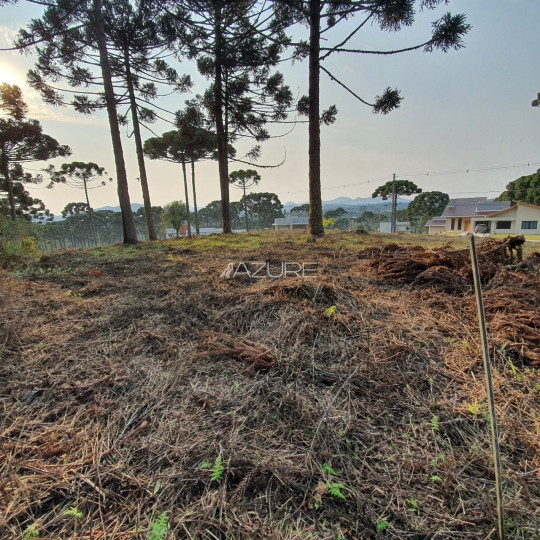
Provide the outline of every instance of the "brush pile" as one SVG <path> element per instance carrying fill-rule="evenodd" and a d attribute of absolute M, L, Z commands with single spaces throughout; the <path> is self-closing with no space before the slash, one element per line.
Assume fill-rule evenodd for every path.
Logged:
<path fill-rule="evenodd" d="M 368 247 L 363 253 L 369 253 L 371 260 L 370 265 L 381 278 L 405 284 L 411 284 L 418 287 L 435 287 L 450 293 L 458 293 L 468 291 L 470 287 L 471 268 L 469 250 L 453 250 L 449 245 L 440 249 L 428 250 L 420 246 L 401 248 L 395 244 L 390 244 L 376 251 Z M 507 237 L 502 243 L 489 239 L 481 244 L 479 250 L 479 260 L 481 277 L 484 283 L 493 278 L 497 272 L 500 266 L 522 261 L 522 246 L 525 241 L 523 236 Z"/>
<path fill-rule="evenodd" d="M 523 236 L 509 237 L 501 242 L 489 239 L 480 245 L 478 254 L 482 283 L 489 288 L 485 298 L 487 318 L 494 343 L 498 346 L 534 365 L 540 365 L 540 281 L 538 269 L 540 257 L 535 253 L 529 261 L 523 261 L 522 247 L 525 240 Z M 379 278 L 397 283 L 408 284 L 413 288 L 431 288 L 448 293 L 459 294 L 470 293 L 472 285 L 472 274 L 469 250 L 454 250 L 449 246 L 434 250 L 427 250 L 420 246 L 404 248 L 392 244 L 382 248 L 376 253 L 368 249 L 373 258 L 369 264 Z M 509 307 L 513 316 L 507 316 Z"/>
<path fill-rule="evenodd" d="M 127 251 L 124 258 L 97 257 L 90 251 L 54 256 L 21 279 L 4 274 L 0 282 L 0 538 L 144 539 L 166 523 L 168 538 L 303 539 L 437 538 L 474 539 L 495 538 L 495 497 L 486 412 L 486 399 L 474 301 L 470 292 L 468 252 L 387 246 L 362 252 L 329 243 L 295 246 L 287 242 L 243 253 L 221 247 L 211 250 Z M 517 263 L 501 256 L 502 245 L 482 247 L 488 313 L 504 472 L 504 497 L 508 539 L 539 538 L 540 503 L 539 371 L 530 366 L 538 363 L 539 278 L 537 270 L 506 268 Z M 321 270 L 314 279 L 220 279 L 229 261 L 246 260 L 319 261 Z M 367 237 L 351 236 L 358 245 Z"/>

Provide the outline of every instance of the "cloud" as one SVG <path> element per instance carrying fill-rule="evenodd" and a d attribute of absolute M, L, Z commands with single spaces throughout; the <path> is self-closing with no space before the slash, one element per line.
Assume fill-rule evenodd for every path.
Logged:
<path fill-rule="evenodd" d="M 8 48 L 13 47 L 13 42 L 18 32 L 18 28 L 10 27 L 11 26 L 0 25 L 0 48 Z"/>
<path fill-rule="evenodd" d="M 25 100 L 29 107 L 29 117 L 40 120 L 46 120 L 65 123 L 69 124 L 102 126 L 106 126 L 106 119 L 101 116 L 89 116 L 78 113 L 69 107 L 53 107 L 43 102 L 39 93 L 29 87 L 25 84 L 24 92 Z"/>

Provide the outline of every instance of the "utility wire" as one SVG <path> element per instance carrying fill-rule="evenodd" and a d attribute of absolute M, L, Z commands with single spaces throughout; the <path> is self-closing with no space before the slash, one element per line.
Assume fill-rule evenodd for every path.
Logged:
<path fill-rule="evenodd" d="M 529 162 L 525 164 L 521 164 L 497 166 L 475 168 L 455 169 L 445 171 L 441 171 L 409 173 L 399 173 L 398 176 L 403 177 L 411 177 L 430 176 L 443 175 L 466 174 L 472 172 L 486 172 L 498 170 L 502 170 L 535 166 L 540 164 L 540 162 Z M 323 189 L 330 190 L 369 184 L 387 179 L 390 175 L 386 175 L 381 177 L 361 182 L 356 182 L 334 186 L 323 187 Z M 467 192 L 455 192 L 452 194 L 471 193 L 480 193 L 499 192 L 502 190 L 496 190 L 488 191 L 484 190 L 479 192 L 475 192 L 471 191 Z M 291 194 L 298 193 L 307 192 L 307 188 L 302 190 L 290 191 L 281 192 L 283 193 Z"/>

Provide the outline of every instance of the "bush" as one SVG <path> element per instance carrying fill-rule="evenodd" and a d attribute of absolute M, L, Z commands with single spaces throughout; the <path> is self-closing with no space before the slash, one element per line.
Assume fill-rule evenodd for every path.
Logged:
<path fill-rule="evenodd" d="M 38 225 L 30 222 L 25 219 L 19 219 L 15 221 L 4 217 L 0 217 L 0 267 L 5 268 L 11 268 L 17 266 L 25 266 L 38 259 L 42 255 L 36 245 L 36 240 L 39 236 L 40 230 Z"/>

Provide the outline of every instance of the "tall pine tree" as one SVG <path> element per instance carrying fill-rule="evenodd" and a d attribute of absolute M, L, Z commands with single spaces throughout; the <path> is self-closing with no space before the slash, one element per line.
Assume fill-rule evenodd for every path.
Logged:
<path fill-rule="evenodd" d="M 432 51 L 439 50 L 446 52 L 451 49 L 460 49 L 463 45 L 462 38 L 470 29 L 463 14 L 453 15 L 447 13 L 433 23 L 431 36 L 422 43 L 395 50 L 369 50 L 353 48 L 350 44 L 355 36 L 368 25 L 377 25 L 382 31 L 395 32 L 414 23 L 416 8 L 433 9 L 448 0 L 377 0 L 362 2 L 355 0 L 274 0 L 278 19 L 288 19 L 289 24 L 301 23 L 308 28 L 308 40 L 294 42 L 297 58 L 309 58 L 309 96 L 301 102 L 301 108 L 309 117 L 309 198 L 310 206 L 308 230 L 314 236 L 324 235 L 322 207 L 320 163 L 320 122 L 331 121 L 336 112 L 335 106 L 322 115 L 320 111 L 320 75 L 321 71 L 361 102 L 372 108 L 375 113 L 387 114 L 400 105 L 402 99 L 399 90 L 388 88 L 371 102 L 364 99 L 327 69 L 322 63 L 334 54 L 347 53 L 369 55 L 391 55 L 416 50 Z M 353 27 L 348 27 L 344 36 L 343 23 L 356 16 L 360 21 Z"/>
<path fill-rule="evenodd" d="M 266 127 L 268 123 L 284 120 L 293 102 L 293 97 L 281 74 L 271 70 L 278 64 L 285 40 L 282 30 L 261 13 L 261 4 L 255 1 L 233 2 L 225 0 L 196 0 L 178 1 L 170 0 L 168 4 L 171 15 L 165 23 L 164 28 L 169 35 L 180 35 L 182 46 L 186 45 L 190 56 L 196 59 L 199 72 L 210 81 L 210 87 L 204 95 L 204 101 L 217 136 L 217 150 L 222 206 L 223 233 L 231 233 L 231 225 L 228 168 L 229 155 L 228 147 L 240 138 L 254 138 L 258 143 L 271 137 Z M 270 32 L 279 39 L 271 41 L 263 37 L 264 32 Z M 260 150 L 256 145 L 247 158 L 258 156 Z M 259 14 L 258 22 L 254 22 Z"/>
<path fill-rule="evenodd" d="M 54 138 L 43 133 L 42 126 L 38 120 L 25 120 L 28 108 L 22 97 L 22 93 L 19 87 L 15 85 L 8 85 L 4 83 L 0 87 L 0 110 L 6 113 L 6 117 L 0 117 L 0 173 L 1 177 L 0 190 L 7 192 L 11 219 L 15 220 L 18 214 L 22 214 L 32 209 L 34 202 L 30 203 L 30 195 L 23 189 L 22 183 L 37 183 L 42 181 L 42 175 L 32 175 L 24 172 L 22 164 L 37 161 L 45 161 L 56 157 L 69 155 L 71 151 L 68 146 L 62 145 Z"/>

